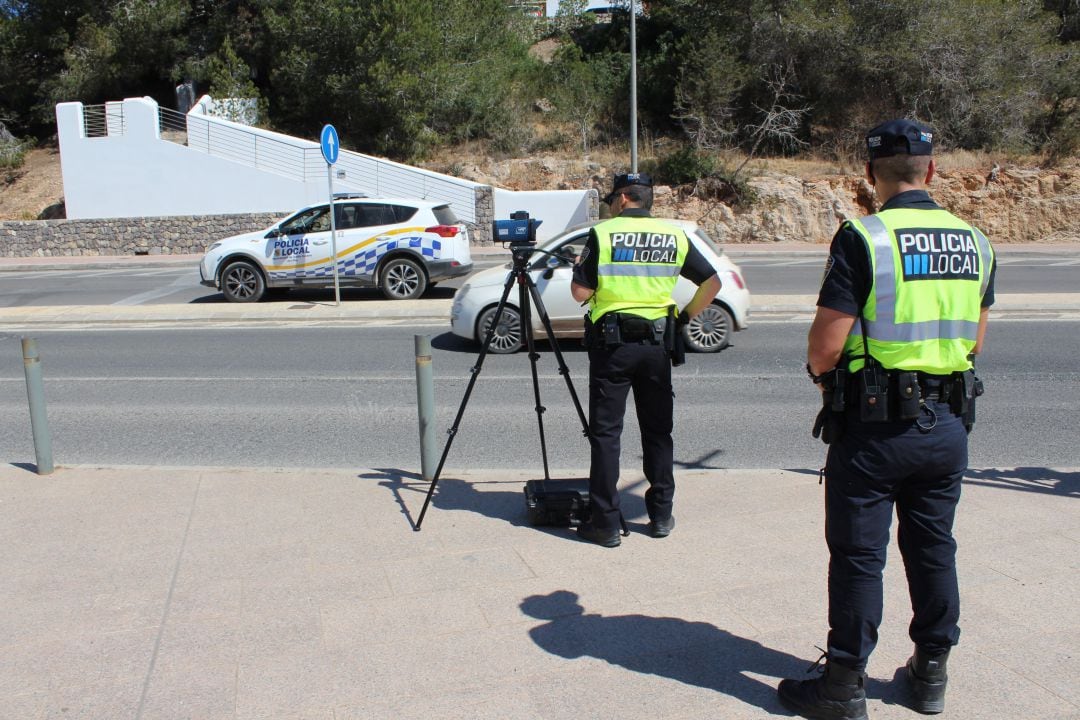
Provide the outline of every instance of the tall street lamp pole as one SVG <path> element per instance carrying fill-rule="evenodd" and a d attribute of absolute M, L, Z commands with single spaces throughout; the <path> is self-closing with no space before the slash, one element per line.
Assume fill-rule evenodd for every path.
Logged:
<path fill-rule="evenodd" d="M 637 70 L 636 65 L 637 61 L 636 52 L 636 0 L 630 0 L 630 44 L 631 58 L 630 81 L 630 119 L 631 173 L 638 173 L 637 122 Z"/>

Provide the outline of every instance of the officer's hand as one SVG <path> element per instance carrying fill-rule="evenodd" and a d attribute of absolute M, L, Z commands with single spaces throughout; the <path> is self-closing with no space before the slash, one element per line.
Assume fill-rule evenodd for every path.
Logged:
<path fill-rule="evenodd" d="M 690 321 L 690 317 L 686 311 L 682 310 L 677 317 L 676 322 L 677 327 L 681 328 L 687 325 Z"/>

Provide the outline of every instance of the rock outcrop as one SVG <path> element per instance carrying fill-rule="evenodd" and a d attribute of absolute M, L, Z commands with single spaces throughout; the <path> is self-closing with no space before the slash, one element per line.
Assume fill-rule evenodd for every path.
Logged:
<path fill-rule="evenodd" d="M 751 203 L 733 207 L 718 200 L 701 197 L 694 185 L 656 188 L 654 215 L 698 221 L 720 243 L 769 242 L 827 243 L 843 219 L 864 215 L 877 208 L 872 186 L 856 173 L 797 176 L 768 172 L 747 181 L 755 196 Z M 939 171 L 930 188 L 939 204 L 976 224 L 996 243 L 1080 242 L 1080 162 L 1074 161 L 1052 169 L 1011 165 Z M 463 177 L 498 186 L 522 190 L 596 188 L 602 198 L 608 191 L 615 170 L 589 158 L 538 157 L 525 160 L 504 160 L 490 163 L 474 162 L 456 168 Z"/>
<path fill-rule="evenodd" d="M 752 178 L 748 183 L 757 197 L 747 209 L 734 209 L 720 203 L 701 200 L 677 188 L 657 188 L 654 214 L 696 220 L 720 243 L 761 242 L 828 242 L 840 222 L 847 218 L 863 216 L 876 207 L 872 189 L 862 178 L 835 176 L 805 179 L 790 176 L 770 175 Z M 934 198 L 944 207 L 975 224 L 997 243 L 1080 242 L 1080 177 L 1075 168 L 1048 170 L 1002 167 L 995 173 L 966 170 L 941 171 L 930 187 Z"/>

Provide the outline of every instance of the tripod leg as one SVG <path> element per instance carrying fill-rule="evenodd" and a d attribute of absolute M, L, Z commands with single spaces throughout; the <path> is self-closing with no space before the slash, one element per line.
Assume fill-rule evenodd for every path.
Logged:
<path fill-rule="evenodd" d="M 468 384 L 454 421 L 448 432 L 448 438 L 436 470 L 431 481 L 423 506 L 416 523 L 415 530 L 419 531 L 427 511 L 454 438 L 457 432 L 467 404 L 480 373 L 481 369 L 511 290 L 516 279 L 516 273 L 511 273 L 507 279 L 500 301 L 488 330 L 476 363 L 470 370 L 472 376 Z"/>
<path fill-rule="evenodd" d="M 554 334 L 550 319 L 538 290 L 531 277 L 526 276 L 529 291 L 557 360 L 559 372 L 564 378 L 581 424 L 584 437 L 590 437 L 589 425 L 570 376 L 570 372 Z"/>
<path fill-rule="evenodd" d="M 532 322 L 530 302 L 530 289 L 534 287 L 531 277 L 527 273 L 523 273 L 522 278 L 519 278 L 519 301 L 525 344 L 530 362 L 535 408 L 537 418 L 545 480 L 550 480 L 550 476 L 543 419 L 543 414 L 547 409 L 541 404 L 537 364 L 539 356 L 535 349 L 534 334 L 532 330 Z"/>

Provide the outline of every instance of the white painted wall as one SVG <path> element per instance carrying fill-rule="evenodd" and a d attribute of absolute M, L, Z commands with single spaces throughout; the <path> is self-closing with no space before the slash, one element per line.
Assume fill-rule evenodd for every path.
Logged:
<path fill-rule="evenodd" d="M 119 115 L 113 111 L 108 114 L 109 135 L 105 137 L 85 137 L 82 103 L 61 103 L 56 109 L 66 212 L 69 219 L 219 214 L 284 211 L 327 197 L 326 183 L 318 184 L 267 172 L 161 139 L 158 129 L 158 107 L 152 99 L 139 98 L 123 100 L 123 132 L 119 126 Z M 296 140 L 298 144 L 317 147 L 316 143 Z"/>
<path fill-rule="evenodd" d="M 587 192 L 581 193 L 576 202 L 568 202 L 565 196 L 551 192 L 539 191 L 511 191 L 495 188 L 494 193 L 495 219 L 508 219 L 511 213 L 521 210 L 527 211 L 531 217 L 543 221 L 537 229 L 537 240 L 542 241 L 554 236 L 570 226 L 583 223 L 590 219 L 590 207 L 597 201 L 592 199 Z"/>
<path fill-rule="evenodd" d="M 58 104 L 56 110 L 67 218 L 74 219 L 224 214 L 286 211 L 327 200 L 329 190 L 326 167 L 317 142 L 296 138 L 207 115 L 214 100 L 204 95 L 186 116 L 170 119 L 186 126 L 186 145 L 160 138 L 158 105 L 150 98 L 133 98 L 106 104 L 105 137 L 86 137 L 83 104 L 75 102 Z M 476 215 L 475 191 L 481 184 L 343 150 L 335 166 L 334 191 L 362 192 L 374 197 L 403 197 L 448 201 L 462 221 L 484 221 Z M 588 190 L 519 192 L 493 189 L 495 218 L 507 218 L 512 211 L 523 210 L 544 221 L 538 232 L 543 239 L 567 227 L 587 220 L 595 203 Z"/>

